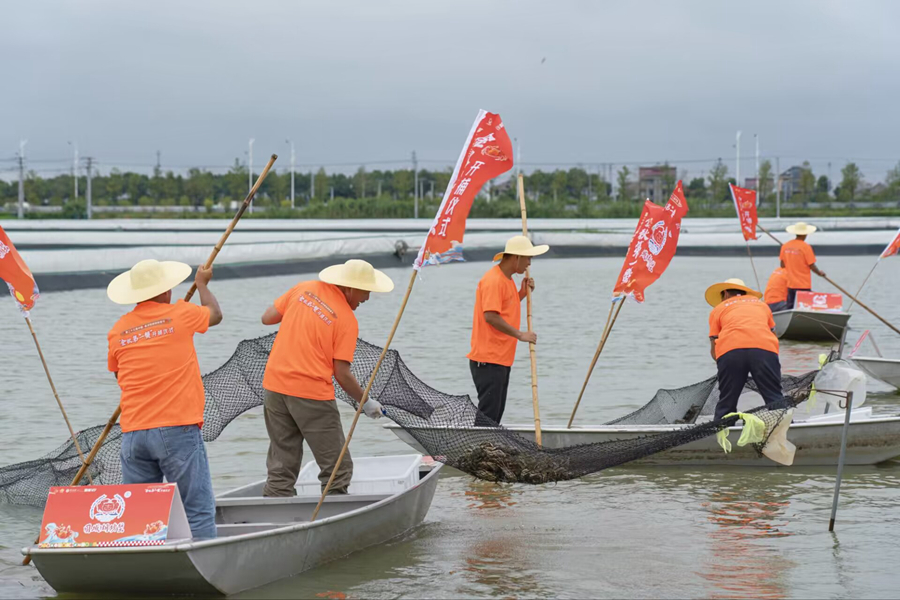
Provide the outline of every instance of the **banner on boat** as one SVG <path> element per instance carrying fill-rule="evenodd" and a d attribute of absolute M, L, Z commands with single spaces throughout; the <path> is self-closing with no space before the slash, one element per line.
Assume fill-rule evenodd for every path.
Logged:
<path fill-rule="evenodd" d="M 131 484 L 102 486 L 60 486 L 51 488 L 44 512 L 39 543 L 41 547 L 111 547 L 161 545 L 168 539 L 186 539 L 192 536 L 176 484 Z"/>
<path fill-rule="evenodd" d="M 898 254 L 900 251 L 900 231 L 899 229 L 893 240 L 888 245 L 885 249 L 880 256 L 880 258 L 885 258 L 894 255 Z"/>
<path fill-rule="evenodd" d="M 637 226 L 621 271 L 614 289 L 614 296 L 625 294 L 633 296 L 639 303 L 644 301 L 644 290 L 658 279 L 667 267 L 675 253 L 680 232 L 681 220 L 688 211 L 688 205 L 684 196 L 682 182 L 678 181 L 676 187 L 665 206 L 658 206 L 647 199 Z"/>
<path fill-rule="evenodd" d="M 796 294 L 795 308 L 805 310 L 828 311 L 842 311 L 843 299 L 842 294 L 828 293 L 822 293 L 807 291 L 798 291 Z"/>
<path fill-rule="evenodd" d="M 426 240 L 419 250 L 413 267 L 417 270 L 425 266 L 463 260 L 462 247 L 467 218 L 475 198 L 486 182 L 510 170 L 513 165 L 512 144 L 499 115 L 480 110 L 461 153 Z"/>
<path fill-rule="evenodd" d="M 758 219 L 756 202 L 757 198 L 756 191 L 739 187 L 729 184 L 735 206 L 745 241 L 753 240 L 757 240 L 757 225 Z"/>
<path fill-rule="evenodd" d="M 28 316 L 28 311 L 34 307 L 35 302 L 39 296 L 39 291 L 31 272 L 2 227 L 0 227 L 0 279 L 7 283 L 10 293 L 24 316 Z"/>

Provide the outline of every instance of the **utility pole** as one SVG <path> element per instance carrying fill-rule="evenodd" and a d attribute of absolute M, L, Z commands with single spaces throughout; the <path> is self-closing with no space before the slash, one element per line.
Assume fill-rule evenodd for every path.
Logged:
<path fill-rule="evenodd" d="M 760 166 L 759 155 L 759 139 L 757 134 L 754 134 L 755 146 L 755 155 L 756 183 L 755 190 L 757 194 L 757 206 L 760 200 L 759 195 L 760 184 L 759 177 Z"/>
<path fill-rule="evenodd" d="M 18 200 L 17 215 L 18 219 L 24 219 L 24 180 L 25 174 L 24 163 L 25 157 L 24 150 L 27 140 L 20 140 L 20 145 L 18 157 L 19 172 L 18 191 Z"/>
<path fill-rule="evenodd" d="M 414 175 L 414 218 L 418 219 L 418 173 L 416 152 L 414 150 L 412 153 L 412 160 Z"/>
<path fill-rule="evenodd" d="M 779 157 L 776 157 L 776 173 L 775 177 L 776 187 L 776 218 L 780 219 L 781 190 L 781 182 L 780 161 Z"/>
<path fill-rule="evenodd" d="M 591 180 L 592 176 L 590 171 L 589 167 L 585 169 L 587 175 L 588 181 L 588 201 L 590 202 L 592 198 L 592 187 Z"/>
<path fill-rule="evenodd" d="M 735 174 L 736 184 L 741 187 L 740 174 L 740 144 L 741 132 L 739 129 L 736 134 L 736 165 Z"/>
<path fill-rule="evenodd" d="M 311 202 L 314 198 L 315 194 L 315 183 L 314 185 L 315 177 L 315 171 L 311 169 L 310 174 L 310 200 Z"/>
<path fill-rule="evenodd" d="M 248 147 L 248 196 L 253 186 L 253 146 L 255 139 L 250 137 Z M 249 211 L 252 215 L 253 211 L 253 203 L 251 202 L 249 206 Z"/>
<path fill-rule="evenodd" d="M 86 157 L 86 173 L 87 177 L 86 188 L 86 203 L 87 219 L 92 219 L 92 161 L 93 161 L 92 157 Z"/>
<path fill-rule="evenodd" d="M 286 143 L 290 145 L 291 151 L 290 163 L 291 175 L 291 209 L 295 208 L 295 150 L 294 143 L 290 140 L 286 140 Z"/>
<path fill-rule="evenodd" d="M 156 154 L 156 166 L 155 168 L 157 172 L 161 172 L 161 151 L 157 149 Z"/>
<path fill-rule="evenodd" d="M 434 180 L 431 180 L 430 185 L 430 197 L 433 201 L 434 197 Z"/>
<path fill-rule="evenodd" d="M 78 151 L 77 142 L 68 141 L 68 144 L 73 146 L 73 166 L 72 173 L 74 184 L 74 199 L 78 200 L 77 199 L 79 195 L 78 174 Z"/>

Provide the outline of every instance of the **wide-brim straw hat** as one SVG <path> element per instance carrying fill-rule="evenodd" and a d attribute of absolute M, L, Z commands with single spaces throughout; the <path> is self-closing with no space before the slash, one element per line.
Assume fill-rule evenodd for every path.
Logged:
<path fill-rule="evenodd" d="M 526 256 L 531 257 L 541 255 L 545 253 L 549 250 L 549 245 L 542 245 L 534 246 L 529 238 L 525 236 L 519 235 L 511 238 L 507 241 L 504 251 L 497 254 L 493 257 L 493 261 L 497 261 L 501 260 L 504 254 L 510 254 L 520 256 Z"/>
<path fill-rule="evenodd" d="M 107 290 L 108 297 L 114 302 L 120 304 L 133 304 L 148 300 L 172 289 L 189 277 L 193 269 L 187 264 L 176 261 L 165 261 L 161 262 L 154 259 L 149 259 L 138 262 L 131 269 L 115 277 L 109 284 Z"/>
<path fill-rule="evenodd" d="M 375 268 L 368 262 L 356 259 L 351 259 L 342 264 L 330 266 L 319 273 L 319 279 L 325 283 L 373 292 L 389 292 L 394 289 L 394 284 L 390 277 Z"/>
<path fill-rule="evenodd" d="M 785 231 L 793 235 L 807 235 L 812 233 L 816 231 L 817 227 L 813 225 L 810 225 L 804 222 L 799 222 L 795 224 L 787 227 Z"/>
<path fill-rule="evenodd" d="M 737 278 L 733 278 L 712 285 L 705 291 L 705 298 L 709 305 L 714 307 L 722 302 L 721 291 L 734 289 L 743 291 L 748 294 L 757 298 L 762 298 L 763 294 L 746 286 L 743 280 Z"/>

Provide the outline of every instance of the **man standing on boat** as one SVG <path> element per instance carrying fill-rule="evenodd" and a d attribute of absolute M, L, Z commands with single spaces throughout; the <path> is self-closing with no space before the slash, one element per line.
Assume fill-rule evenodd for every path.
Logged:
<path fill-rule="evenodd" d="M 504 251 L 494 256 L 493 260 L 500 263 L 491 268 L 480 280 L 476 292 L 471 339 L 471 351 L 467 356 L 479 399 L 478 410 L 491 421 L 477 420 L 475 424 L 481 426 L 489 426 L 500 423 L 505 409 L 511 367 L 514 361 L 517 342 L 536 343 L 537 337 L 534 332 L 520 331 L 521 311 L 521 302 L 526 296 L 526 287 L 535 288 L 533 279 L 524 278 L 518 288 L 512 279 L 513 274 L 524 274 L 531 263 L 531 257 L 543 254 L 550 249 L 547 245 L 534 246 L 528 237 L 519 235 L 508 240 Z"/>
<path fill-rule="evenodd" d="M 811 291 L 811 271 L 825 278 L 825 273 L 818 269 L 815 255 L 812 248 L 805 240 L 807 236 L 817 230 L 816 226 L 810 225 L 803 222 L 799 222 L 786 228 L 787 233 L 795 235 L 795 239 L 782 245 L 780 253 L 781 268 L 785 268 L 787 274 L 788 294 L 787 300 L 788 308 L 794 308 L 796 291 Z"/>
<path fill-rule="evenodd" d="M 729 279 L 724 282 L 714 284 L 706 290 L 705 299 L 713 308 L 709 317 L 710 353 L 717 364 L 719 400 L 715 410 L 715 419 L 720 419 L 726 415 L 736 411 L 739 398 L 751 374 L 765 403 L 769 404 L 783 400 L 778 340 L 773 331 L 775 325 L 770 309 L 760 299 L 763 295 L 748 287 L 739 279 Z"/>
<path fill-rule="evenodd" d="M 773 313 L 780 311 L 787 310 L 789 306 L 787 301 L 788 297 L 788 288 L 787 275 L 786 271 L 782 266 L 774 270 L 767 283 L 764 296 L 764 301 Z"/>
<path fill-rule="evenodd" d="M 265 422 L 270 441 L 267 459 L 267 480 L 263 492 L 264 496 L 294 496 L 302 462 L 303 442 L 307 442 L 320 469 L 319 480 L 324 488 L 334 470 L 345 439 L 335 398 L 333 379 L 358 403 L 364 391 L 350 369 L 358 338 L 358 323 L 353 311 L 369 299 L 370 292 L 389 292 L 394 288 L 391 279 L 363 260 L 349 260 L 344 264 L 328 267 L 319 273 L 319 280 L 301 282 L 277 299 L 261 316 L 264 325 L 281 324 L 270 353 L 263 380 Z M 353 465 L 349 453 L 344 456 L 329 493 L 347 493 L 351 481 Z M 367 416 L 378 419 L 381 415 L 381 405 L 369 397 L 363 407 Z"/>
<path fill-rule="evenodd" d="M 169 482 L 177 484 L 193 536 L 200 539 L 216 537 L 215 502 L 207 456 L 201 433 L 204 418 L 205 394 L 193 341 L 194 333 L 202 334 L 222 321 L 223 316 L 215 297 L 208 287 L 213 268 L 198 267 L 195 279 L 201 307 L 180 299 L 172 305 L 172 289 L 191 275 L 190 265 L 173 261 L 144 260 L 114 279 L 107 288 L 108 298 L 119 304 L 136 304 L 134 309 L 120 318 L 108 334 L 108 369 L 115 374 L 121 390 L 121 429 L 123 433 L 120 453 L 124 484 Z"/>

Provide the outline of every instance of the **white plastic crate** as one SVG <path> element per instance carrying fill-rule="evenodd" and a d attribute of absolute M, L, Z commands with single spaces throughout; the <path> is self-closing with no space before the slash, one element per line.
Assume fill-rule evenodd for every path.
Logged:
<path fill-rule="evenodd" d="M 353 474 L 349 488 L 349 494 L 364 495 L 375 494 L 375 495 L 399 493 L 412 487 L 419 482 L 419 469 L 422 462 L 422 455 L 402 455 L 353 458 Z M 321 492 L 321 484 L 318 479 L 320 469 L 315 461 L 310 461 L 301 469 L 296 487 L 298 496 L 319 496 Z"/>

